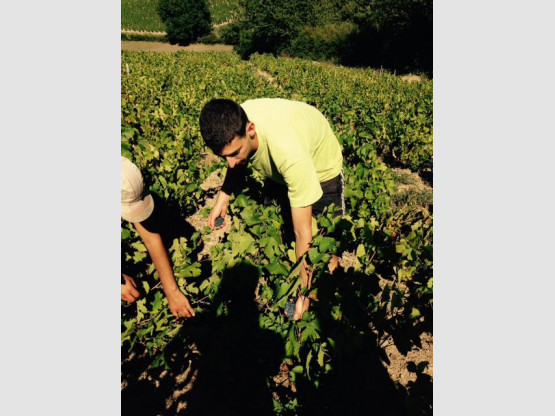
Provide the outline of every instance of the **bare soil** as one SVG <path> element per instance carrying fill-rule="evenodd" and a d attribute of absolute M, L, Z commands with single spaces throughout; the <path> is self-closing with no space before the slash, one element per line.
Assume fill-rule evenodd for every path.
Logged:
<path fill-rule="evenodd" d="M 212 45 L 202 44 L 193 44 L 186 46 L 173 45 L 164 42 L 142 41 L 121 41 L 121 50 L 132 51 L 141 51 L 164 52 L 176 52 L 180 51 L 201 52 L 211 51 L 218 52 L 230 52 L 234 49 L 232 45 L 228 45 L 216 44 Z"/>
<path fill-rule="evenodd" d="M 200 188 L 206 191 L 211 191 L 215 195 L 205 200 L 205 205 L 194 214 L 186 219 L 197 231 L 200 231 L 207 226 L 207 217 L 202 214 L 205 210 L 205 208 L 210 208 L 214 206 L 216 198 L 216 191 L 220 188 L 223 183 L 223 176 L 221 171 L 217 170 L 210 175 L 203 183 Z M 222 227 L 218 229 L 214 229 L 211 233 L 203 237 L 204 246 L 202 250 L 199 254 L 199 260 L 206 257 L 210 258 L 210 251 L 212 247 L 218 244 L 231 229 L 231 223 L 228 218 Z M 207 154 L 207 158 L 214 157 Z"/>

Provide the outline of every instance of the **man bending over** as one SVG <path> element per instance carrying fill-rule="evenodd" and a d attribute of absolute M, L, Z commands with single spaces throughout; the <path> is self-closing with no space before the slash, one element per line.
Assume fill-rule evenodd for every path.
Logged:
<path fill-rule="evenodd" d="M 208 226 L 214 228 L 216 218 L 226 216 L 231 193 L 235 192 L 248 163 L 259 172 L 277 184 L 285 187 L 290 207 L 295 239 L 295 247 L 297 260 L 307 251 L 312 240 L 312 217 L 322 212 L 325 207 L 333 203 L 345 213 L 343 192 L 344 188 L 342 167 L 343 161 L 340 145 L 324 115 L 314 107 L 302 102 L 275 98 L 263 98 L 245 101 L 241 104 L 225 99 L 214 99 L 206 104 L 200 113 L 200 127 L 202 136 L 207 146 L 216 154 L 226 159 L 229 165 L 224 182 L 208 219 Z M 293 319 L 299 320 L 309 307 L 309 297 L 299 296 L 296 302 Z M 301 267 L 302 288 L 310 287 L 310 278 L 305 268 Z"/>

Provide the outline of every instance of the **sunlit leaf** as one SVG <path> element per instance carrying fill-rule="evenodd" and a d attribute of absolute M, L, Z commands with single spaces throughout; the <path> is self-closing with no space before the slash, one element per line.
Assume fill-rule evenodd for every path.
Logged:
<path fill-rule="evenodd" d="M 325 352 L 324 345 L 323 343 L 320 347 L 318 354 L 317 361 L 320 367 L 323 367 L 324 365 L 324 356 Z"/>
<path fill-rule="evenodd" d="M 358 258 L 362 258 L 366 256 L 366 251 L 364 246 L 362 243 L 358 245 L 356 251 L 356 255 Z"/>
<path fill-rule="evenodd" d="M 410 317 L 413 319 L 420 317 L 421 315 L 420 311 L 417 308 L 413 307 L 411 311 Z"/>
<path fill-rule="evenodd" d="M 265 266 L 265 267 L 271 274 L 276 275 L 281 275 L 286 276 L 290 273 L 289 272 L 285 266 L 280 262 L 277 260 L 273 262 Z"/>
<path fill-rule="evenodd" d="M 122 228 L 121 233 L 121 239 L 124 240 L 130 237 L 130 231 L 128 229 Z"/>

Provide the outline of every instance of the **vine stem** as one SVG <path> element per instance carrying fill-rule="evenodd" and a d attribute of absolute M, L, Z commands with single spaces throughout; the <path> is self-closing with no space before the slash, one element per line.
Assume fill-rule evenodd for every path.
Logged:
<path fill-rule="evenodd" d="M 162 310 L 156 314 L 156 315 L 152 317 L 137 323 L 137 327 L 143 326 L 156 318 L 161 314 L 162 314 L 163 310 Z"/>
<path fill-rule="evenodd" d="M 200 299 L 193 302 L 191 303 L 193 304 L 197 304 L 203 302 L 204 300 L 209 298 L 209 295 L 206 296 Z"/>

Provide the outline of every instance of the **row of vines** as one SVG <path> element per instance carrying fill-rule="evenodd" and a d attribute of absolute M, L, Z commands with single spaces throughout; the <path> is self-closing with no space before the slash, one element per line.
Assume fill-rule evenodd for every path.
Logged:
<path fill-rule="evenodd" d="M 121 0 L 121 28 L 128 30 L 160 32 L 165 32 L 166 28 L 158 14 L 158 8 L 159 0 Z M 221 24 L 231 19 L 238 7 L 238 0 L 208 0 L 207 3 L 210 11 L 212 24 Z"/>
<path fill-rule="evenodd" d="M 365 69 L 349 69 L 300 60 L 253 55 L 249 61 L 240 60 L 235 54 L 201 53 L 164 54 L 121 52 L 121 152 L 139 166 L 152 191 L 176 207 L 182 219 L 200 211 L 207 217 L 206 199 L 214 194 L 201 189 L 201 185 L 213 171 L 226 172 L 222 161 L 207 163 L 198 123 L 201 108 L 212 98 L 230 98 L 239 102 L 256 97 L 294 98 L 315 105 L 328 117 L 342 145 L 345 162 L 346 217 L 340 219 L 331 208 L 313 221 L 314 242 L 305 259 L 313 271 L 312 306 L 300 322 L 289 321 L 283 314 L 285 303 L 299 291 L 298 269 L 294 254 L 294 242 L 287 238 L 279 205 L 265 206 L 261 178 L 251 174 L 242 192 L 233 198 L 230 207 L 231 232 L 204 258 L 197 257 L 198 249 L 210 235 L 208 227 L 174 240 L 169 250 L 178 282 L 196 310 L 196 317 L 180 324 L 171 317 L 156 273 L 145 248 L 132 226 L 122 221 L 122 262 L 132 267 L 145 295 L 132 306 L 122 306 L 122 354 L 142 347 L 152 359 L 151 368 L 173 369 L 178 354 L 198 349 L 209 357 L 217 344 L 226 346 L 211 358 L 214 372 L 227 368 L 226 376 L 252 387 L 246 395 L 269 395 L 270 411 L 276 414 L 318 414 L 379 404 L 379 389 L 371 380 L 377 371 L 369 356 L 371 350 L 379 354 L 379 342 L 386 334 L 406 350 L 417 344 L 419 335 L 432 330 L 433 290 L 432 207 L 392 209 L 391 199 L 395 186 L 391 170 L 383 161 L 419 172 L 432 169 L 432 82 L 425 80 L 411 85 L 392 75 Z M 217 390 L 218 400 L 206 400 L 201 403 L 206 414 L 219 414 L 217 406 L 234 406 L 241 397 L 228 397 L 214 375 L 213 380 L 196 380 L 199 386 Z M 398 405 L 405 411 L 420 412 L 431 407 L 431 397 L 416 402 L 407 391 Z M 330 273 L 327 266 L 332 254 L 351 257 L 351 262 Z M 412 363 L 411 372 L 423 372 L 425 363 Z M 275 380 L 279 372 L 287 374 L 286 382 Z M 192 395 L 188 408 L 194 409 L 195 401 Z M 274 78 L 259 76 L 261 69 Z"/>

